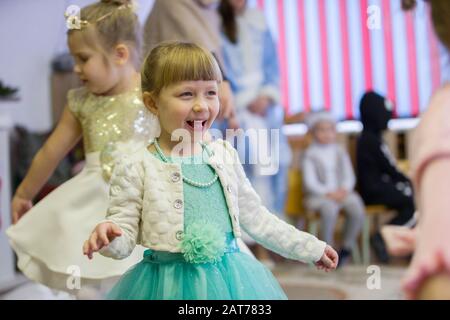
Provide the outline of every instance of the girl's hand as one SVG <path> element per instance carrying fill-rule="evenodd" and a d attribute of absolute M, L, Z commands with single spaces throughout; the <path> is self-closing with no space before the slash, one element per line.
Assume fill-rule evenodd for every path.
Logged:
<path fill-rule="evenodd" d="M 336 268 L 338 264 L 338 260 L 339 258 L 337 253 L 331 246 L 327 245 L 325 249 L 324 253 L 319 261 L 315 263 L 316 267 L 320 270 L 324 270 L 327 272 L 336 269 Z"/>
<path fill-rule="evenodd" d="M 16 194 L 13 198 L 11 206 L 12 212 L 12 224 L 16 224 L 21 217 L 28 211 L 33 207 L 32 201 L 21 197 L 17 195 Z"/>
<path fill-rule="evenodd" d="M 338 190 L 326 194 L 326 197 L 334 201 L 341 203 L 346 199 L 348 195 L 348 191 L 347 191 L 344 189 L 338 189 Z"/>
<path fill-rule="evenodd" d="M 111 222 L 105 222 L 97 225 L 88 240 L 86 240 L 83 246 L 83 254 L 88 256 L 89 260 L 93 258 L 93 253 L 98 251 L 107 245 L 117 237 L 122 235 L 121 229 L 115 224 Z"/>
<path fill-rule="evenodd" d="M 248 108 L 252 113 L 257 114 L 263 117 L 267 114 L 267 109 L 273 104 L 272 99 L 266 96 L 259 96 L 253 101 L 248 105 Z"/>
<path fill-rule="evenodd" d="M 234 115 L 232 115 L 228 120 L 228 129 L 236 130 L 240 128 L 240 125 L 238 120 L 236 116 Z"/>
<path fill-rule="evenodd" d="M 337 194 L 338 192 L 339 201 L 341 202 L 345 201 L 345 200 L 349 194 L 349 193 L 346 189 L 342 188 L 340 188 L 339 190 L 338 188 Z"/>
<path fill-rule="evenodd" d="M 328 199 L 338 202 L 338 196 L 336 192 L 330 192 L 325 195 Z"/>
<path fill-rule="evenodd" d="M 448 249 L 448 243 L 442 233 L 440 233 L 438 229 L 435 234 L 429 234 L 425 237 L 420 235 L 421 230 L 419 230 L 419 237 L 417 240 L 417 247 L 412 260 L 405 277 L 403 280 L 403 289 L 407 299 L 416 299 L 419 297 L 419 293 L 424 283 L 430 278 L 441 273 L 450 274 L 450 252 Z"/>
<path fill-rule="evenodd" d="M 389 255 L 399 257 L 407 256 L 413 253 L 416 245 L 416 228 L 411 229 L 410 227 L 400 226 L 388 225 L 381 228 L 381 234 L 386 244 L 387 250 Z"/>

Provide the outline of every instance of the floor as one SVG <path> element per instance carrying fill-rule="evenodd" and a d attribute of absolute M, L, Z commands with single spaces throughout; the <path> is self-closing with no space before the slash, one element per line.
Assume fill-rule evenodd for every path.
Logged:
<path fill-rule="evenodd" d="M 401 291 L 401 278 L 405 271 L 405 267 L 397 266 L 372 266 L 368 268 L 363 266 L 351 265 L 330 273 L 319 271 L 311 267 L 299 266 L 295 264 L 288 263 L 277 266 L 273 271 L 286 293 L 289 299 L 296 300 L 310 299 L 331 300 L 395 300 L 403 298 Z"/>
<path fill-rule="evenodd" d="M 353 299 L 381 300 L 402 299 L 400 287 L 400 281 L 405 270 L 405 266 L 372 266 L 368 268 L 363 266 L 353 265 L 346 266 L 336 271 L 328 273 L 316 270 L 312 267 L 293 262 L 281 262 L 276 265 L 272 271 L 285 291 L 289 299 L 294 300 L 312 299 L 315 300 L 338 300 Z M 75 299 L 74 297 L 64 293 L 51 290 L 41 285 L 28 281 L 24 278 L 20 277 L 17 283 L 4 292 L 0 292 L 0 300 L 20 299 L 59 300 Z"/>
<path fill-rule="evenodd" d="M 11 286 L 5 286 L 4 291 L 0 292 L 0 300 L 73 300 L 73 297 L 63 292 L 59 292 L 48 288 L 42 285 L 30 281 L 24 277 L 19 275 L 14 283 L 11 284 Z"/>

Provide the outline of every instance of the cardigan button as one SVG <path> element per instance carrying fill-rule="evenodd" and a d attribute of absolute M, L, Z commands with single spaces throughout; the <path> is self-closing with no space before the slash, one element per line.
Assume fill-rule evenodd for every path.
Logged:
<path fill-rule="evenodd" d="M 174 202 L 173 206 L 175 207 L 173 208 L 180 209 L 181 209 L 183 205 L 183 201 L 180 199 L 176 199 Z"/>
<path fill-rule="evenodd" d="M 217 169 L 222 170 L 223 169 L 223 165 L 222 164 L 218 164 L 217 167 Z"/>
<path fill-rule="evenodd" d="M 177 240 L 181 241 L 183 236 L 183 231 L 177 231 L 175 236 Z"/>
<path fill-rule="evenodd" d="M 227 187 L 226 188 L 229 193 L 233 192 L 232 191 L 232 189 L 231 185 L 227 185 Z"/>
<path fill-rule="evenodd" d="M 181 177 L 179 173 L 178 172 L 174 172 L 171 176 L 172 182 L 177 183 L 175 182 L 179 182 Z"/>

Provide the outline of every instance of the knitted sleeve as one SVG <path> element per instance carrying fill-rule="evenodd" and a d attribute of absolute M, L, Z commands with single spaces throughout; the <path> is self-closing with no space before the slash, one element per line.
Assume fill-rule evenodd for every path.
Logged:
<path fill-rule="evenodd" d="M 99 251 L 102 255 L 116 259 L 124 259 L 130 255 L 138 241 L 139 229 L 142 208 L 143 196 L 143 177 L 144 175 L 142 163 L 138 162 L 134 162 L 127 158 L 118 162 L 115 167 L 111 180 L 110 191 L 110 200 L 105 221 L 111 222 L 119 226 L 122 231 L 122 235 L 116 238 L 106 247 Z"/>
<path fill-rule="evenodd" d="M 238 181 L 238 203 L 240 218 L 240 223 L 243 229 L 254 239 L 267 248 L 285 257 L 307 263 L 312 262 L 317 262 L 322 257 L 327 243 L 319 240 L 311 234 L 300 231 L 291 225 L 283 221 L 269 211 L 263 206 L 260 198 L 245 175 L 243 168 L 239 160 L 237 152 L 228 142 L 225 142 L 225 147 L 235 160 L 234 167 Z"/>

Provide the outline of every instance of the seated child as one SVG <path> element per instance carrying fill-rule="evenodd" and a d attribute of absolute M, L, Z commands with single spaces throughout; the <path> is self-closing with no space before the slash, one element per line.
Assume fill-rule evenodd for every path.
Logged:
<path fill-rule="evenodd" d="M 359 190 L 364 201 L 368 205 L 372 204 L 385 206 L 396 211 L 396 216 L 387 224 L 391 225 L 405 225 L 413 216 L 415 209 L 412 183 L 397 167 L 395 159 L 383 139 L 383 133 L 388 127 L 388 122 L 392 116 L 392 102 L 377 93 L 371 91 L 365 93 L 362 98 L 360 104 L 360 108 L 361 120 L 363 124 L 363 130 L 358 140 L 357 149 L 357 173 Z M 380 233 L 378 232 L 372 237 L 371 241 L 379 261 L 386 264 L 389 260 L 389 255 L 386 250 L 386 246 Z"/>
<path fill-rule="evenodd" d="M 346 215 L 346 225 L 344 233 L 343 244 L 339 255 L 342 264 L 348 259 L 363 225 L 365 213 L 363 202 L 359 195 L 354 191 L 355 183 L 355 176 L 349 156 L 336 142 L 336 121 L 330 113 L 322 111 L 310 115 L 307 122 L 313 141 L 305 152 L 302 163 L 304 185 L 307 196 L 306 205 L 308 209 L 318 211 L 321 217 L 321 224 L 322 236 L 327 243 L 333 243 L 333 237 L 338 214 L 343 209 Z"/>

